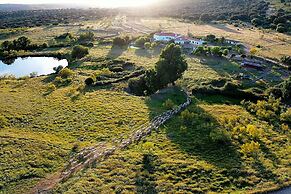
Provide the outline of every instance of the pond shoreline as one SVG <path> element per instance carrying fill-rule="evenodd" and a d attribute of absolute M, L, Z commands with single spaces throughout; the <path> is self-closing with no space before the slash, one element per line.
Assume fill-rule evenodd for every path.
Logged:
<path fill-rule="evenodd" d="M 21 57 L 19 58 L 34 57 L 51 57 L 56 58 L 60 60 L 65 59 L 68 61 L 70 60 L 69 54 L 68 53 L 54 52 L 39 52 L 33 53 L 30 52 L 26 53 L 21 53 L 23 54 L 16 53 L 15 55 L 11 55 L 3 56 L 0 55 L 0 60 L 2 61 L 6 60 L 15 59 Z"/>
<path fill-rule="evenodd" d="M 67 67 L 69 64 L 68 60 L 64 59 L 60 59 L 55 57 L 44 57 L 34 56 L 32 57 L 22 57 L 12 58 L 9 60 L 4 61 L 0 61 L 0 76 L 4 76 L 9 75 L 14 76 L 17 78 L 29 76 L 31 77 L 35 77 L 44 75 L 48 75 L 55 72 L 55 68 L 60 67 L 58 66 Z"/>

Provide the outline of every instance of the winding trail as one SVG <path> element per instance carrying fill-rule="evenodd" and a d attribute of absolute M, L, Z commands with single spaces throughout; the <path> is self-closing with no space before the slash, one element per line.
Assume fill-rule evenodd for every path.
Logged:
<path fill-rule="evenodd" d="M 138 143 L 142 139 L 151 134 L 152 131 L 157 129 L 162 125 L 191 104 L 191 99 L 188 94 L 184 93 L 187 97 L 186 102 L 180 105 L 176 108 L 172 110 L 167 111 L 160 115 L 156 117 L 151 121 L 149 125 L 144 124 L 135 130 L 129 135 L 125 138 L 115 139 L 111 142 L 105 143 L 101 143 L 93 147 L 89 147 L 82 150 L 77 154 L 72 157 L 69 161 L 67 166 L 61 171 L 55 173 L 51 175 L 45 179 L 39 182 L 36 187 L 32 189 L 31 193 L 45 194 L 50 192 L 58 183 L 65 181 L 73 175 L 83 169 L 93 164 L 93 163 L 103 161 L 118 150 L 122 150 L 128 148 L 131 144 Z"/>

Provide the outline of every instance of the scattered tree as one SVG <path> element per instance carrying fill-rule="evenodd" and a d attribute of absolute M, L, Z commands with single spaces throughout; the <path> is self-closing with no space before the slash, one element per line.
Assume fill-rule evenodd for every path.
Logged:
<path fill-rule="evenodd" d="M 89 54 L 89 49 L 86 47 L 79 45 L 74 47 L 73 48 L 71 55 L 73 59 L 80 59 L 84 57 Z"/>
<path fill-rule="evenodd" d="M 170 44 L 163 50 L 160 56 L 159 60 L 156 64 L 155 68 L 157 73 L 157 77 L 158 77 L 162 87 L 168 86 L 167 85 L 167 84 L 172 83 L 174 86 L 174 82 L 178 79 L 181 78 L 184 71 L 187 70 L 188 65 L 183 55 L 182 54 L 181 47 L 174 44 Z"/>

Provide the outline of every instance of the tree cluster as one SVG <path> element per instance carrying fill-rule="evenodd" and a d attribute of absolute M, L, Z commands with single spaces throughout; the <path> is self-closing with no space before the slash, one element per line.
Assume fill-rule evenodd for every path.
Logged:
<path fill-rule="evenodd" d="M 182 53 L 180 46 L 173 44 L 169 44 L 162 52 L 160 56 L 159 60 L 156 64 L 154 69 L 148 71 L 141 77 L 134 79 L 129 80 L 129 88 L 131 92 L 137 95 L 147 95 L 152 94 L 161 89 L 165 87 L 169 84 L 174 84 L 176 80 L 182 77 L 183 72 L 187 70 L 188 65 Z"/>
<path fill-rule="evenodd" d="M 10 28 L 29 27 L 43 26 L 52 25 L 67 24 L 71 22 L 76 22 L 80 21 L 93 20 L 99 19 L 103 17 L 115 15 L 116 10 L 110 9 L 44 9 L 42 10 L 31 10 L 9 11 L 0 11 L 0 29 Z"/>
<path fill-rule="evenodd" d="M 192 53 L 195 55 L 210 55 L 220 57 L 228 55 L 229 51 L 233 48 L 229 47 L 224 47 L 216 46 L 210 47 L 198 46 L 194 52 Z"/>
<path fill-rule="evenodd" d="M 126 36 L 124 37 L 117 37 L 113 39 L 113 46 L 121 47 L 125 47 L 128 46 L 129 42 L 130 44 L 130 37 Z"/>

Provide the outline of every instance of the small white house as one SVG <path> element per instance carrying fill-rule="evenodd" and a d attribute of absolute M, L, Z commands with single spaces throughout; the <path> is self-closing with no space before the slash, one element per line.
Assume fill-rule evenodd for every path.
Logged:
<path fill-rule="evenodd" d="M 181 37 L 181 35 L 173 33 L 155 33 L 153 37 L 154 39 L 154 41 L 161 41 L 166 42 L 177 39 L 177 38 Z"/>

